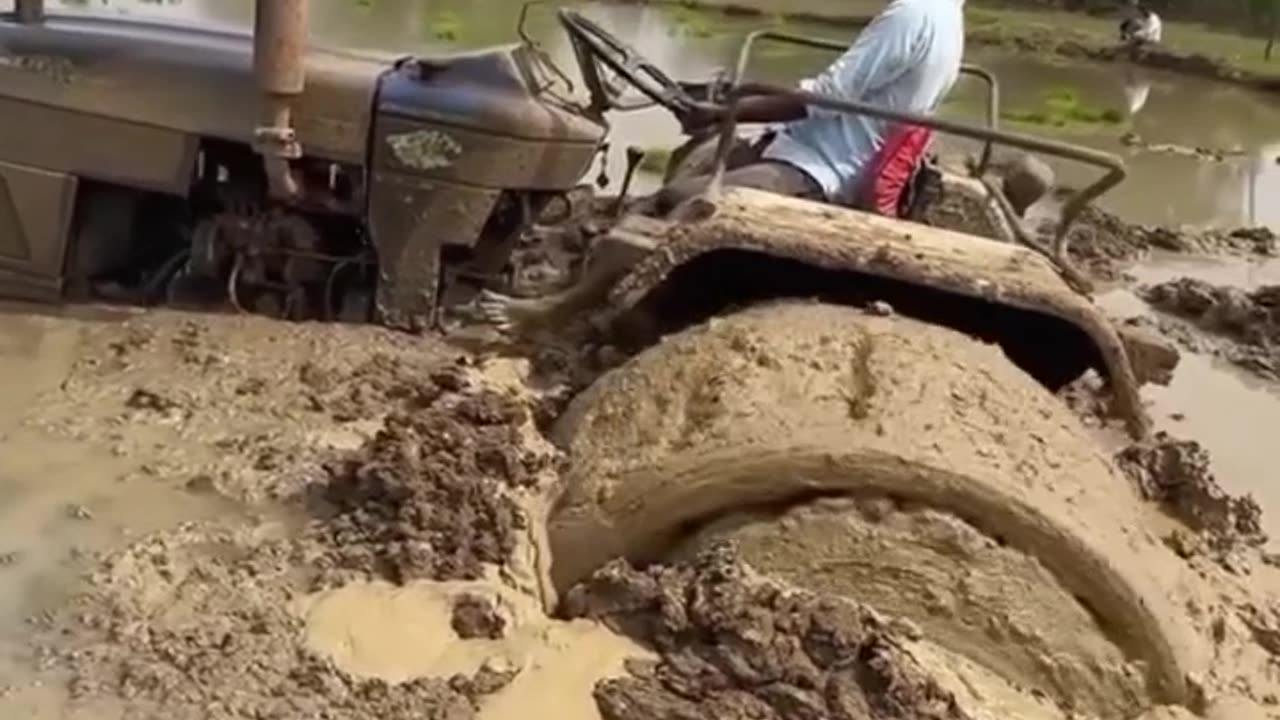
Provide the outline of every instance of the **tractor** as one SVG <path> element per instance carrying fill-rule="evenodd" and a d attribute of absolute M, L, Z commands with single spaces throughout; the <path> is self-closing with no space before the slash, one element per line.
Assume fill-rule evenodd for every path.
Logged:
<path fill-rule="evenodd" d="M 998 129 L 998 84 L 979 67 L 966 70 L 990 83 L 991 103 L 986 126 L 908 115 L 864 104 L 744 81 L 751 49 L 765 40 L 839 49 L 839 45 L 767 31 L 748 36 L 737 68 L 707 82 L 678 82 L 579 11 L 561 10 L 587 97 L 534 41 L 446 57 L 388 57 L 308 47 L 306 0 L 257 2 L 253 34 L 145 21 L 51 16 L 37 0 L 19 0 L 0 31 L 0 296 L 52 303 L 96 295 L 147 303 L 221 302 L 283 318 L 370 321 L 417 333 L 437 328 L 442 308 L 477 299 L 524 328 L 582 314 L 628 358 L 575 395 L 549 431 L 569 460 L 545 521 L 547 585 L 561 594 L 615 557 L 654 562 L 730 539 L 756 570 L 791 582 L 850 597 L 916 624 L 929 640 L 931 670 L 981 675 L 1009 693 L 969 700 L 994 717 L 1134 717 L 1155 704 L 1196 705 L 1188 679 L 1207 670 L 1163 588 L 1175 582 L 1158 541 L 1141 529 L 1143 501 L 1055 393 L 1092 369 L 1106 379 L 1118 414 L 1136 439 L 1151 432 L 1139 393 L 1149 348 L 1115 327 L 1094 305 L 1063 241 L 1078 211 L 1124 178 L 1124 165 L 1109 154 Z M 923 167 L 900 216 L 717 186 L 735 146 L 734 103 L 750 93 L 791 93 L 812 104 L 979 139 L 985 150 L 967 169 Z M 591 239 L 587 272 L 595 278 L 540 299 L 504 296 L 513 250 L 532 227 L 562 218 L 608 136 L 607 115 L 657 103 L 679 116 L 702 103 L 721 103 L 731 121 L 675 154 L 667 176 L 709 171 L 713 179 L 684 215 L 657 217 L 634 210 L 623 192 Z M 1105 175 L 1068 201 L 1048 241 L 1024 226 L 1020 203 L 988 174 L 993 147 L 1002 145 L 1097 165 Z"/>

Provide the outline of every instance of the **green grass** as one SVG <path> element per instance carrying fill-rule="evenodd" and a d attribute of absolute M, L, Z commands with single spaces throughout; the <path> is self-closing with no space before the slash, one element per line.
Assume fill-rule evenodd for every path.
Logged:
<path fill-rule="evenodd" d="M 645 150 L 645 154 L 637 169 L 647 174 L 656 175 L 664 175 L 671 157 L 671 150 L 666 148 L 650 148 Z"/>
<path fill-rule="evenodd" d="M 1111 108 L 1099 108 L 1088 105 L 1074 87 L 1059 87 L 1050 89 L 1042 93 L 1039 105 L 1032 107 L 1012 108 L 1004 110 L 1001 114 L 1002 119 L 1021 124 L 1059 128 L 1083 125 L 1121 125 L 1126 119 L 1121 111 Z"/>
<path fill-rule="evenodd" d="M 463 31 L 463 19 L 454 12 L 445 11 L 439 13 L 430 21 L 429 32 L 434 39 L 444 42 L 455 42 L 459 40 Z"/>
<path fill-rule="evenodd" d="M 683 0 L 671 10 L 671 33 L 686 37 L 698 39 L 711 37 L 716 34 L 716 17 L 712 14 L 695 6 L 693 0 Z"/>

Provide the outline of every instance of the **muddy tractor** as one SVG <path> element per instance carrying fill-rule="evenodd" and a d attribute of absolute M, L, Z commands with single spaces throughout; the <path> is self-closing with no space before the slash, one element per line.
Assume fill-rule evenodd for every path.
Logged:
<path fill-rule="evenodd" d="M 306 47 L 306 1 L 258 2 L 253 35 L 130 20 L 46 16 L 41 2 L 20 0 L 0 31 L 0 294 L 49 303 L 93 292 L 149 302 L 221 297 L 241 309 L 292 318 L 365 319 L 417 332 L 435 326 L 440 309 L 488 290 L 490 307 L 524 329 L 579 313 L 628 359 L 575 395 L 551 432 L 570 458 L 561 493 L 548 515 L 550 585 L 563 592 L 614 557 L 653 560 L 730 538 L 756 569 L 889 609 L 922 627 L 937 643 L 945 667 L 973 666 L 1011 687 L 1099 717 L 1129 717 L 1149 704 L 1191 702 L 1184 635 L 1132 523 L 1140 502 L 1055 393 L 1092 369 L 1108 382 L 1116 410 L 1137 438 L 1149 432 L 1138 389 L 1148 379 L 1143 346 L 1120 333 L 1091 302 L 1066 250 L 1067 231 L 1081 208 L 1124 177 L 1123 164 L 1108 154 L 999 130 L 996 80 L 976 67 L 966 69 L 991 84 L 988 122 L 977 125 L 897 113 L 855 102 L 743 81 L 752 48 L 765 40 L 840 49 L 839 45 L 767 32 L 748 37 L 737 68 L 709 82 L 678 82 L 577 11 L 562 11 L 587 98 L 533 41 L 451 57 L 385 57 Z M 980 141 L 983 153 L 966 167 L 921 166 L 911 200 L 889 215 L 718 185 L 738 143 L 732 109 L 752 93 L 792 94 L 811 105 L 926 127 Z M 706 102 L 729 109 L 724 126 L 675 154 L 667 176 L 707 173 L 707 190 L 670 217 L 646 214 L 622 195 L 595 219 L 583 279 L 540 298 L 503 296 L 513 250 L 532 227 L 572 214 L 569 201 L 607 140 L 606 114 L 657 104 L 679 116 Z M 1101 179 L 1066 202 L 1048 238 L 1028 229 L 1020 200 L 989 172 L 998 145 L 1090 163 L 1105 171 Z"/>
<path fill-rule="evenodd" d="M 308 48 L 307 1 L 257 2 L 254 34 L 112 18 L 46 15 L 42 2 L 23 0 L 0 23 L 0 113 L 7 129 L 0 141 L 0 295 L 49 302 L 90 293 L 139 301 L 200 302 L 216 295 L 245 310 L 292 318 L 373 319 L 394 327 L 419 330 L 431 325 L 446 285 L 500 274 L 512 244 L 534 216 L 579 182 L 598 152 L 607 130 L 602 117 L 556 98 L 554 68 L 531 42 L 443 58 L 390 57 Z"/>

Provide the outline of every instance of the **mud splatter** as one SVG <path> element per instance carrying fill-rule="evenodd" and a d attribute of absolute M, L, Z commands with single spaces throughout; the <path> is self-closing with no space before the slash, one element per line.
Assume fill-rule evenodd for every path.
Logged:
<path fill-rule="evenodd" d="M 787 589 L 758 578 L 737 560 L 733 546 L 726 544 L 708 550 L 689 565 L 656 568 L 641 572 L 620 561 L 609 565 L 569 594 L 565 603 L 569 616 L 596 619 L 655 648 L 662 656 L 656 663 L 631 663 L 631 677 L 606 681 L 596 687 L 595 697 L 605 720 L 648 720 L 652 718 L 723 719 L 786 717 L 966 719 L 953 697 L 927 677 L 895 637 L 887 622 L 866 608 L 848 602 Z"/>
<path fill-rule="evenodd" d="M 482 596 L 469 594 L 460 597 L 455 600 L 452 611 L 451 626 L 455 633 L 462 639 L 474 639 L 478 638 L 499 639 L 505 635 L 506 621 L 490 599 Z"/>
<path fill-rule="evenodd" d="M 1100 427 L 1113 417 L 1110 404 L 1110 397 L 1105 380 L 1094 371 L 1091 370 L 1078 379 L 1064 387 L 1057 393 L 1057 397 L 1075 413 L 1087 427 Z"/>
<path fill-rule="evenodd" d="M 1212 284 L 1192 278 L 1180 279 L 1141 289 L 1139 294 L 1156 309 L 1188 321 L 1210 335 L 1195 349 L 1210 351 L 1227 359 L 1246 370 L 1267 378 L 1280 378 L 1280 286 L 1265 286 L 1252 291 Z"/>
<path fill-rule="evenodd" d="M 1267 540 L 1261 526 L 1261 508 L 1251 496 L 1233 497 L 1220 488 L 1211 470 L 1209 454 L 1197 442 L 1176 440 L 1164 433 L 1158 433 L 1151 443 L 1129 446 L 1117 456 L 1117 462 L 1135 483 L 1143 497 L 1159 504 L 1169 513 L 1188 527 L 1194 536 L 1174 532 L 1165 542 L 1178 554 L 1186 558 L 1206 551 L 1228 569 L 1239 568 L 1238 552 L 1244 548 L 1262 546 Z"/>
<path fill-rule="evenodd" d="M 1228 230 L 1201 230 L 1168 226 L 1153 226 L 1129 223 L 1113 213 L 1091 205 L 1082 211 L 1069 233 L 1069 249 L 1074 262 L 1092 276 L 1101 280 L 1120 280 L 1124 270 L 1155 251 L 1220 255 L 1250 255 L 1273 256 L 1277 251 L 1276 235 L 1265 228 L 1243 228 Z M 1040 219 L 1039 233 L 1043 237 L 1052 236 L 1056 216 L 1051 219 Z M 1059 205 L 1075 191 L 1055 190 L 1055 204 Z"/>
<path fill-rule="evenodd" d="M 321 528 L 335 568 L 374 573 L 397 584 L 417 579 L 480 579 L 484 564 L 501 565 L 510 557 L 526 519 L 505 490 L 531 486 L 554 458 L 522 450 L 520 428 L 529 417 L 526 407 L 491 390 L 468 395 L 444 396 L 419 412 L 394 414 L 374 439 L 352 458 L 332 465 L 324 496 L 337 510 L 337 516 Z"/>

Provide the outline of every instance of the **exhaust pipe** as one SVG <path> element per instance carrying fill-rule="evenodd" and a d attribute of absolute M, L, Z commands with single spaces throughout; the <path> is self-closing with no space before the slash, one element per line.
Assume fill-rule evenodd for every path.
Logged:
<path fill-rule="evenodd" d="M 15 15 L 18 22 L 26 24 L 34 24 L 43 22 L 45 16 L 44 7 L 44 0 L 15 0 Z"/>
<path fill-rule="evenodd" d="M 293 113 L 296 101 L 305 88 L 305 54 L 309 31 L 309 0 L 255 0 L 254 67 L 261 99 L 259 126 L 254 131 L 255 150 L 262 156 L 272 198 L 283 200 L 295 199 L 299 193 L 299 185 L 288 162 L 302 157 L 302 149 L 293 126 Z"/>

